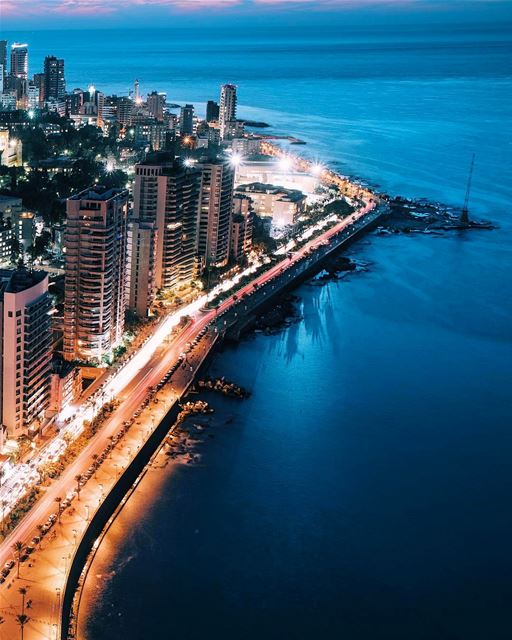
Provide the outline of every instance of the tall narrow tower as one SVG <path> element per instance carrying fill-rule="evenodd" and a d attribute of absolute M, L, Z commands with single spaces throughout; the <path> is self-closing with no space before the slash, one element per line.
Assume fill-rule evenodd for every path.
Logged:
<path fill-rule="evenodd" d="M 221 91 L 219 120 L 221 137 L 224 138 L 229 127 L 229 123 L 236 119 L 237 97 L 237 85 L 227 84 L 222 86 Z"/>
<path fill-rule="evenodd" d="M 475 154 L 473 153 L 471 162 L 470 167 L 467 185 L 464 203 L 461 213 L 460 218 L 460 222 L 465 225 L 469 225 L 469 200 L 471 188 L 475 157 Z"/>

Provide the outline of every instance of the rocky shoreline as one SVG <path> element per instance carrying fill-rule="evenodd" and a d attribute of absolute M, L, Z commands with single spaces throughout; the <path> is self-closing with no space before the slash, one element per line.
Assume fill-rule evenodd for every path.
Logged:
<path fill-rule="evenodd" d="M 484 230 L 492 230 L 497 227 L 492 223 L 487 221 L 470 221 L 466 223 L 461 221 L 461 210 L 437 203 L 431 202 L 426 199 L 409 199 L 401 197 L 395 197 L 388 200 L 389 212 L 383 219 L 383 224 L 377 228 L 376 233 L 382 235 L 393 233 L 410 234 L 419 233 L 435 235 L 442 235 L 447 231 Z"/>

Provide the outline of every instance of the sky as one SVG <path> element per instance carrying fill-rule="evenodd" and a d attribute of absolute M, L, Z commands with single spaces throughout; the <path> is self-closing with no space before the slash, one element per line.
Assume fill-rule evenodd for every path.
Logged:
<path fill-rule="evenodd" d="M 308 24 L 309 20 L 331 24 L 332 20 L 341 23 L 352 20 L 356 17 L 378 22 L 390 19 L 401 21 L 416 18 L 422 13 L 430 21 L 457 20 L 481 22 L 497 19 L 512 20 L 512 0 L 0 0 L 0 31 L 27 28 L 33 29 L 98 27 L 103 28 L 114 27 L 167 26 L 223 23 L 227 25 L 253 20 L 281 25 Z"/>

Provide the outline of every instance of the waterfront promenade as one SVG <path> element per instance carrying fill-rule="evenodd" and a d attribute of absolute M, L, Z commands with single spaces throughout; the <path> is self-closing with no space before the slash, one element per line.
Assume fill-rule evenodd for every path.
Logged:
<path fill-rule="evenodd" d="M 58 510 L 57 498 L 76 492 L 76 478 L 90 467 L 93 456 L 101 455 L 124 423 L 131 421 L 148 396 L 149 388 L 156 387 L 186 350 L 191 351 L 187 356 L 188 364 L 173 376 L 156 404 L 151 404 L 112 451 L 96 473 L 92 476 L 62 515 L 61 520 L 44 539 L 40 549 L 36 549 L 21 566 L 20 578 L 16 577 L 16 567 L 12 570 L 4 584 L 0 585 L 0 614 L 5 622 L 0 628 L 7 638 L 21 637 L 20 622 L 27 616 L 23 630 L 25 640 L 61 637 L 59 624 L 64 590 L 74 552 L 95 512 L 159 422 L 186 390 L 217 337 L 244 314 L 249 313 L 269 297 L 306 271 L 313 252 L 328 253 L 330 243 L 360 231 L 367 220 L 374 219 L 375 202 L 367 202 L 350 217 L 339 222 L 292 254 L 280 261 L 220 303 L 216 309 L 197 311 L 189 325 L 170 342 L 168 333 L 163 335 L 151 356 L 117 396 L 119 406 L 81 453 L 53 486 L 46 490 L 38 502 L 13 533 L 5 540 L 0 549 L 1 566 L 13 556 L 11 545 L 18 540 L 27 543 L 39 533 L 37 526 Z M 187 346 L 199 336 L 203 336 L 194 350 Z"/>

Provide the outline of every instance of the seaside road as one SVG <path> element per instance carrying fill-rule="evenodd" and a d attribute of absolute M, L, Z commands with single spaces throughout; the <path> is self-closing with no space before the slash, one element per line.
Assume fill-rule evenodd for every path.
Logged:
<path fill-rule="evenodd" d="M 57 511 L 56 497 L 64 497 L 76 489 L 75 476 L 82 474 L 89 468 L 93 454 L 100 455 L 109 443 L 109 437 L 117 433 L 124 421 L 130 420 L 140 407 L 147 396 L 149 387 L 156 386 L 186 349 L 187 343 L 192 342 L 201 331 L 220 316 L 240 303 L 240 296 L 249 296 L 255 292 L 254 284 L 258 288 L 279 276 L 291 266 L 306 257 L 308 253 L 351 225 L 354 219 L 359 220 L 369 213 L 375 205 L 370 203 L 360 209 L 350 218 L 345 219 L 305 245 L 290 257 L 280 261 L 236 292 L 237 300 L 230 296 L 223 301 L 216 310 L 198 312 L 193 320 L 174 341 L 167 345 L 167 334 L 149 359 L 127 383 L 117 396 L 121 404 L 56 482 L 45 491 L 39 500 L 11 534 L 4 541 L 0 547 L 0 566 L 13 557 L 12 545 L 17 539 L 27 543 L 33 536 L 38 535 L 37 525 L 45 522 L 50 514 Z M 32 566 L 30 580 L 34 601 L 39 590 L 39 602 L 46 602 L 46 610 L 37 612 L 43 626 L 55 617 L 58 607 L 55 603 L 55 594 L 57 589 L 63 590 L 65 575 L 60 566 L 67 563 L 66 556 L 54 562 L 53 570 L 38 561 L 36 551 L 27 562 L 31 564 L 37 559 L 37 572 Z M 17 573 L 15 567 L 6 582 L 0 586 L 0 615 L 10 619 L 19 612 L 21 598 L 16 589 L 25 585 L 26 579 L 23 574 L 21 579 L 12 578 Z M 40 625 L 35 626 L 35 618 L 25 629 L 25 640 L 53 637 L 48 634 L 48 626 L 44 632 Z M 85 525 L 85 507 L 83 496 L 87 489 L 87 483 L 81 492 L 81 500 L 74 499 L 72 506 L 76 511 L 80 510 L 81 531 Z M 176 394 L 168 400 L 176 400 Z M 22 565 L 22 575 L 26 568 Z"/>

